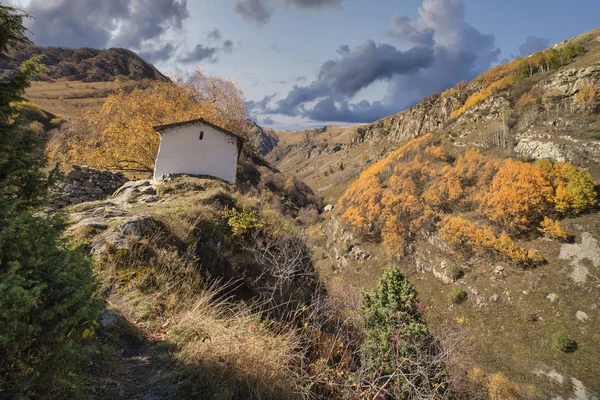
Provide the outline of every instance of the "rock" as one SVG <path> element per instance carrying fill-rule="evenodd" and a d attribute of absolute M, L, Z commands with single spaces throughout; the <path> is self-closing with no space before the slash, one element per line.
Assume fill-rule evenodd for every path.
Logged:
<path fill-rule="evenodd" d="M 555 303 L 559 301 L 559 297 L 555 293 L 551 293 L 546 296 L 546 298 L 551 301 L 549 302 Z"/>
<path fill-rule="evenodd" d="M 119 229 L 122 234 L 126 236 L 132 236 L 136 238 L 136 239 L 140 239 L 153 233 L 157 229 L 157 224 L 153 217 L 148 215 L 143 216 L 139 216 L 133 217 L 129 219 L 123 223 L 119 225 Z"/>
<path fill-rule="evenodd" d="M 356 246 L 354 246 L 351 251 L 350 253 L 358 260 L 365 260 L 371 257 L 370 253 Z"/>
<path fill-rule="evenodd" d="M 84 173 L 80 170 L 72 169 L 72 170 L 68 172 L 67 177 L 72 179 L 76 179 L 78 180 L 82 179 L 86 177 L 86 174 Z"/>
<path fill-rule="evenodd" d="M 50 189 L 53 194 L 52 200 L 59 198 L 62 194 L 62 198 L 67 204 L 59 204 L 55 201 L 51 204 L 55 208 L 72 204 L 77 204 L 85 201 L 102 199 L 112 194 L 112 192 L 128 180 L 120 174 L 114 174 L 108 171 L 102 171 L 84 166 L 73 165 L 72 170 L 70 170 L 65 181 Z M 108 183 L 109 181 L 113 182 L 113 189 Z"/>
<path fill-rule="evenodd" d="M 589 320 L 589 317 L 585 312 L 581 311 L 577 311 L 576 314 L 576 318 L 581 321 L 585 322 L 585 321 Z"/>
<path fill-rule="evenodd" d="M 332 204 L 328 204 L 324 207 L 324 211 L 327 212 L 333 211 L 334 207 Z"/>
<path fill-rule="evenodd" d="M 118 320 L 120 317 L 120 315 L 114 311 L 109 309 L 106 309 L 102 311 L 102 316 L 99 321 L 102 326 L 105 327 L 111 326 L 115 324 Z"/>
<path fill-rule="evenodd" d="M 493 272 L 498 275 L 503 273 L 503 272 L 505 268 L 502 266 L 497 266 L 495 267 Z"/>
<path fill-rule="evenodd" d="M 500 297 L 496 294 L 495 294 L 491 296 L 490 295 L 489 300 L 491 302 L 497 302 L 499 298 Z"/>
<path fill-rule="evenodd" d="M 524 138 L 515 146 L 514 151 L 518 153 L 535 159 L 548 158 L 561 162 L 567 161 L 556 144 L 552 142 L 543 142 L 536 140 L 528 139 Z"/>
<path fill-rule="evenodd" d="M 91 253 L 98 258 L 103 254 L 109 249 L 112 248 L 119 250 L 124 249 L 129 249 L 129 245 L 125 237 L 118 231 L 114 229 L 109 229 L 94 239 L 91 244 Z"/>

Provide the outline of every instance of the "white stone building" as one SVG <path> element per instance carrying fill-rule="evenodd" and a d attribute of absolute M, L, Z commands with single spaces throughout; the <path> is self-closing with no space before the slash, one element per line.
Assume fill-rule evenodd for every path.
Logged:
<path fill-rule="evenodd" d="M 202 119 L 187 121 L 154 127 L 161 137 L 160 146 L 155 164 L 154 175 L 155 179 L 167 174 L 181 174 L 210 176 L 222 179 L 230 183 L 236 183 L 237 162 L 245 139 L 235 134 Z"/>

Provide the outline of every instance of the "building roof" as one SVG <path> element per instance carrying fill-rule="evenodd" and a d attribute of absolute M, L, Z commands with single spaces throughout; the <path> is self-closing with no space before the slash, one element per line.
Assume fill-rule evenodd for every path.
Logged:
<path fill-rule="evenodd" d="M 192 125 L 200 123 L 208 126 L 213 128 L 222 133 L 232 137 L 237 140 L 238 150 L 238 157 L 242 150 L 243 144 L 246 139 L 243 137 L 225 129 L 217 125 L 213 124 L 209 122 L 203 118 L 196 119 L 169 124 L 162 125 L 153 127 L 154 130 L 161 134 L 162 131 L 183 126 Z"/>

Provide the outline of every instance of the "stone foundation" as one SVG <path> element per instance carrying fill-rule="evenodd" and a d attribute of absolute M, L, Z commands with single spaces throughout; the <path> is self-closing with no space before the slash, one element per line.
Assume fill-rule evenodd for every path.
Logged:
<path fill-rule="evenodd" d="M 89 201 L 101 200 L 110 196 L 128 180 L 122 173 L 114 173 L 104 170 L 99 170 L 85 166 L 74 165 L 67 175 L 67 179 L 50 190 L 49 198 L 50 202 L 49 207 L 56 209 L 71 205 Z"/>

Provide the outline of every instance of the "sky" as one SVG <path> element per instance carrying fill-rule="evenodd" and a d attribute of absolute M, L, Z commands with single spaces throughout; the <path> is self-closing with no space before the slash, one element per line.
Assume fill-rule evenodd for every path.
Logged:
<path fill-rule="evenodd" d="M 36 18 L 27 22 L 31 38 L 37 45 L 46 46 L 107 48 L 124 47 L 135 51 L 165 74 L 178 73 L 188 74 L 199 67 L 206 73 L 236 80 L 243 91 L 251 116 L 260 124 L 277 129 L 298 129 L 329 124 L 367 123 L 408 108 L 429 94 L 439 92 L 463 80 L 470 80 L 494 65 L 527 55 L 597 27 L 600 20 L 600 0 L 101 0 L 9 0 L 3 2 L 23 8 Z"/>

